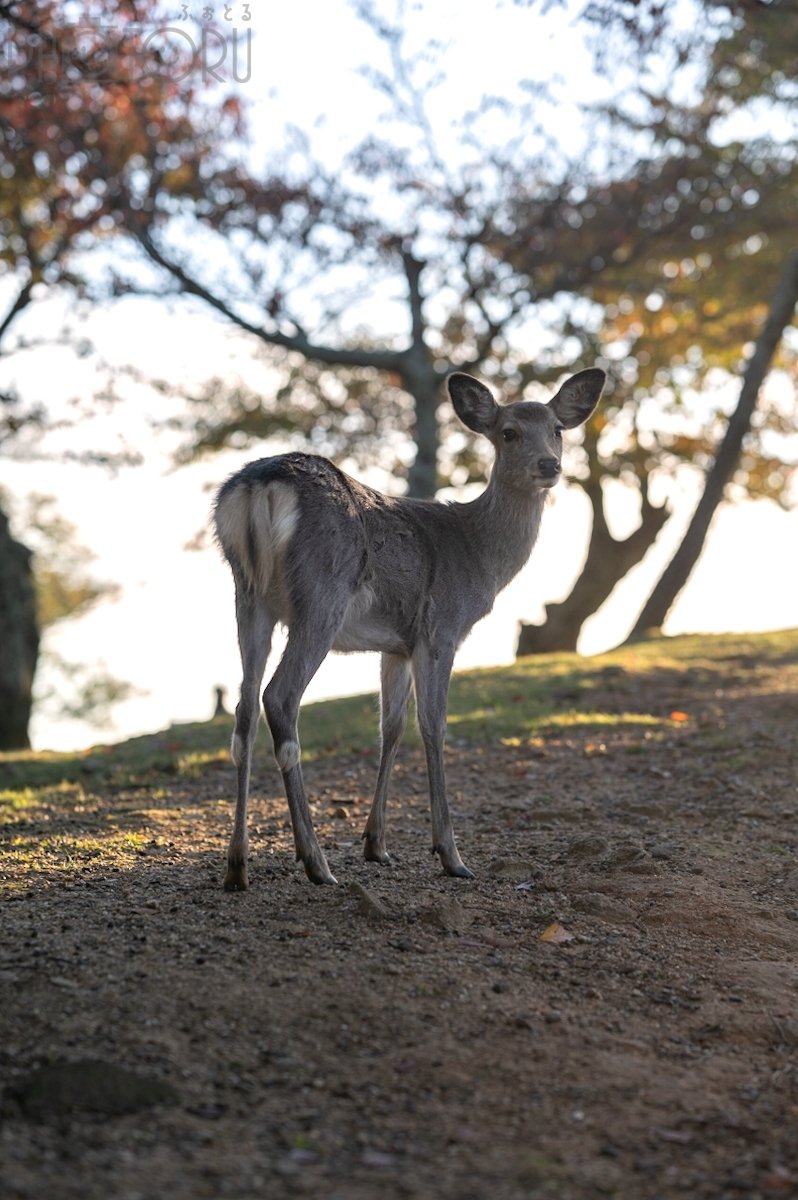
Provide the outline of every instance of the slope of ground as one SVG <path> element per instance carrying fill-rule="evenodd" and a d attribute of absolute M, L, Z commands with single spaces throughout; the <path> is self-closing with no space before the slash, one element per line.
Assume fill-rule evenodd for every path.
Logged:
<path fill-rule="evenodd" d="M 782 634 L 655 641 L 593 660 L 562 656 L 461 676 L 453 686 L 447 768 L 459 847 L 476 880 L 449 880 L 430 855 L 425 770 L 415 738 L 400 750 L 389 808 L 390 868 L 364 863 L 360 843 L 376 767 L 374 699 L 311 706 L 303 714 L 306 778 L 317 828 L 340 887 L 314 888 L 296 863 L 278 776 L 262 733 L 253 789 L 251 891 L 229 896 L 220 889 L 234 777 L 225 752 L 230 722 L 221 720 L 82 754 L 0 756 L 0 801 L 5 824 L 0 867 L 0 1064 L 0 1191 L 7 1200 L 82 1200 L 319 1195 L 331 1200 L 414 1197 L 568 1200 L 774 1197 L 798 1195 L 798 630 Z"/>

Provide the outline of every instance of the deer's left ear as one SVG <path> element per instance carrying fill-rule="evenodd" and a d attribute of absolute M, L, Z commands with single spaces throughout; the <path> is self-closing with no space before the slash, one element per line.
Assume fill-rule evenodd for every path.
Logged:
<path fill-rule="evenodd" d="M 448 376 L 446 381 L 448 391 L 457 415 L 464 424 L 474 431 L 488 435 L 495 425 L 500 410 L 488 388 L 470 375 L 459 371 Z"/>
<path fill-rule="evenodd" d="M 605 372 L 597 368 L 590 368 L 577 373 L 565 382 L 555 396 L 550 402 L 550 406 L 564 427 L 568 429 L 574 428 L 584 423 L 590 417 L 598 402 L 606 379 Z"/>

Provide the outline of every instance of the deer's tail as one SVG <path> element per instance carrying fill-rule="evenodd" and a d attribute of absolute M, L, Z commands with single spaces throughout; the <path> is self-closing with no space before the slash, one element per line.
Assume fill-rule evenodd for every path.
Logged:
<path fill-rule="evenodd" d="M 264 595 L 274 574 L 278 558 L 286 547 L 295 529 L 298 517 L 298 506 L 295 490 L 288 484 L 278 481 L 255 483 L 243 480 L 239 481 L 235 476 L 220 489 L 215 503 L 213 517 L 216 537 L 234 573 L 256 594 Z"/>

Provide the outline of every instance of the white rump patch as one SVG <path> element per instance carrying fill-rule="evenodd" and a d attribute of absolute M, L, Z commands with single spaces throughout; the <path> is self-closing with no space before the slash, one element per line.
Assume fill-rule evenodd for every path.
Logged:
<path fill-rule="evenodd" d="M 256 590 L 264 595 L 274 577 L 278 558 L 282 555 L 295 529 L 298 518 L 298 506 L 295 491 L 290 485 L 277 481 L 249 490 L 242 486 L 226 496 L 216 510 L 216 526 L 219 539 L 226 554 L 244 568 Z"/>
<path fill-rule="evenodd" d="M 283 550 L 292 536 L 298 520 L 298 508 L 295 491 L 290 485 L 279 482 L 274 482 L 268 486 L 267 492 L 274 550 L 278 552 Z"/>
<path fill-rule="evenodd" d="M 233 558 L 243 565 L 248 562 L 247 545 L 247 535 L 249 510 L 248 495 L 244 489 L 240 488 L 227 494 L 218 504 L 215 515 L 216 531 L 220 542 L 228 558 Z"/>

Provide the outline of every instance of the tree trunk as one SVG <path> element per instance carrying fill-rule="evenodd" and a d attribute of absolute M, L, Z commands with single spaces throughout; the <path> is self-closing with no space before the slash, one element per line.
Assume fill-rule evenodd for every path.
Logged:
<path fill-rule="evenodd" d="M 437 463 L 439 444 L 438 408 L 440 401 L 441 378 L 429 361 L 427 349 L 420 340 L 406 355 L 402 377 L 403 385 L 414 401 L 415 419 L 413 434 L 416 447 L 416 456 L 409 469 L 407 496 L 419 498 L 433 498 L 438 486 Z"/>
<path fill-rule="evenodd" d="M 754 352 L 744 371 L 738 404 L 732 415 L 712 466 L 707 474 L 704 490 L 682 541 L 647 600 L 627 640 L 639 639 L 661 628 L 670 609 L 686 583 L 702 551 L 711 520 L 737 465 L 745 436 L 749 431 L 759 392 L 785 328 L 792 320 L 798 297 L 798 251 L 794 251 L 789 257 L 773 298 L 765 324 L 756 342 Z"/>
<path fill-rule="evenodd" d="M 29 748 L 28 727 L 32 704 L 32 685 L 38 654 L 39 635 L 36 599 L 30 551 L 11 536 L 6 514 L 0 508 L 0 751 Z"/>
<path fill-rule="evenodd" d="M 521 624 L 516 657 L 542 653 L 575 651 L 582 626 L 586 619 L 594 613 L 609 596 L 618 582 L 642 559 L 670 515 L 664 506 L 654 506 L 643 493 L 640 525 L 627 538 L 620 541 L 612 537 L 606 522 L 602 490 L 598 482 L 592 482 L 584 487 L 591 502 L 593 513 L 593 523 L 587 557 L 581 573 L 568 597 L 563 602 L 546 605 L 546 620 L 542 625 Z"/>
<path fill-rule="evenodd" d="M 416 416 L 414 438 L 416 446 L 416 455 L 409 469 L 407 496 L 419 498 L 433 498 L 437 489 L 437 451 L 438 445 L 437 395 L 416 395 L 414 396 Z"/>

